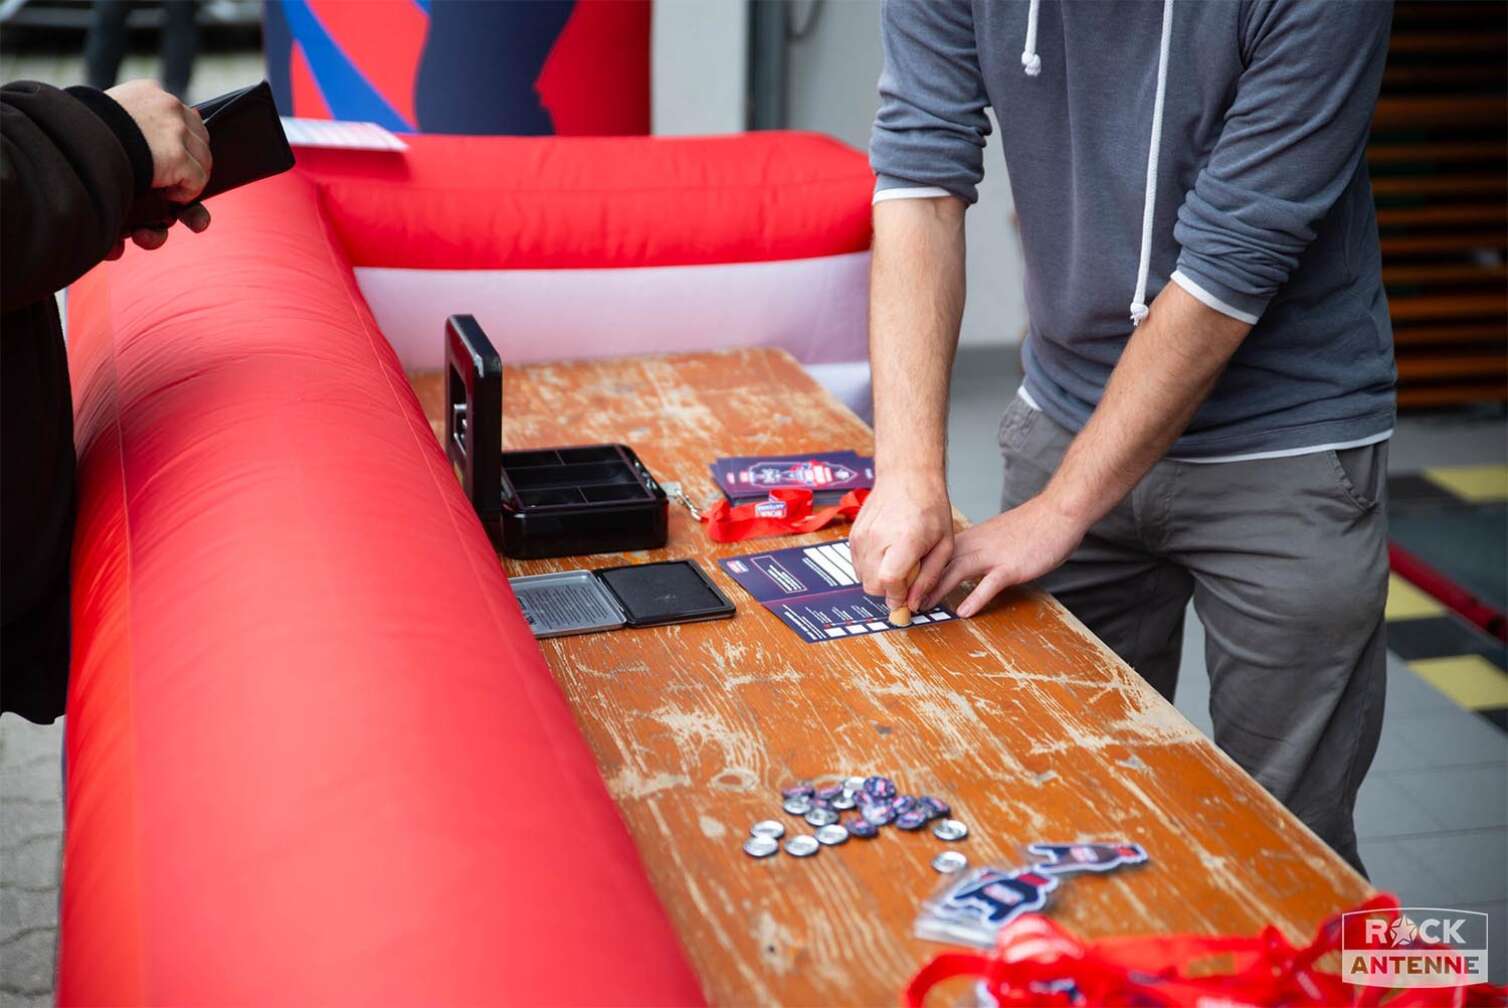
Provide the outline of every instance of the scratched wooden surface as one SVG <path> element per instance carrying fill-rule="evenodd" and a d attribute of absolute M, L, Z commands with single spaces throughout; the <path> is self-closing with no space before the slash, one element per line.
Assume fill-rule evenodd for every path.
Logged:
<path fill-rule="evenodd" d="M 1253 932 L 1272 921 L 1295 939 L 1310 935 L 1321 917 L 1364 899 L 1370 888 L 1051 598 L 1019 591 L 974 620 L 807 645 L 723 574 L 714 558 L 847 534 L 842 527 L 807 537 L 718 546 L 673 503 L 669 547 L 658 552 L 504 563 L 510 575 L 668 558 L 697 557 L 739 609 L 733 620 L 546 640 L 541 646 L 581 725 L 711 1001 L 718 1004 L 892 1004 L 914 969 L 943 947 L 910 936 L 918 904 L 940 883 L 929 862 L 945 845 L 929 833 L 883 829 L 879 838 L 823 849 L 816 857 L 751 859 L 740 850 L 750 824 L 765 817 L 784 820 L 790 833 L 806 825 L 780 811 L 777 789 L 790 781 L 832 774 L 887 774 L 906 792 L 941 796 L 972 831 L 957 847 L 975 864 L 1019 865 L 1027 842 L 1125 839 L 1143 844 L 1152 860 L 1144 867 L 1065 880 L 1049 909 L 1054 918 L 1086 937 L 1157 932 Z M 778 350 L 535 365 L 506 371 L 504 445 L 513 448 L 619 441 L 631 444 L 661 481 L 679 480 L 702 502 L 716 494 L 706 466 L 716 456 L 872 448 L 871 431 Z M 414 385 L 437 432 L 443 391 L 438 375 L 415 375 Z"/>

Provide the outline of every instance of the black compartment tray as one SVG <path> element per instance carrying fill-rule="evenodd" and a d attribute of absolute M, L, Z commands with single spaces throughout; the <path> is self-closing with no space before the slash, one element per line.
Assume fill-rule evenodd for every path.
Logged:
<path fill-rule="evenodd" d="M 465 490 L 495 545 L 509 558 L 536 558 L 649 549 L 665 546 L 668 534 L 668 502 L 664 491 L 633 450 L 622 444 L 578 445 L 502 452 L 501 447 L 502 405 L 502 364 L 491 343 L 471 315 L 450 316 L 446 325 L 446 449 L 459 470 Z"/>

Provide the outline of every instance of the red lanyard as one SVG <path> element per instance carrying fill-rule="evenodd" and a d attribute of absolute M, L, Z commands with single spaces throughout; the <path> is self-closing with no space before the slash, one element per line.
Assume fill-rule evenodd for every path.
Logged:
<path fill-rule="evenodd" d="M 773 489 L 766 500 L 734 505 L 723 498 L 701 516 L 710 537 L 717 542 L 731 542 L 760 537 L 803 534 L 821 529 L 839 518 L 852 521 L 871 491 L 864 489 L 849 490 L 837 504 L 813 510 L 813 491 L 803 488 Z"/>

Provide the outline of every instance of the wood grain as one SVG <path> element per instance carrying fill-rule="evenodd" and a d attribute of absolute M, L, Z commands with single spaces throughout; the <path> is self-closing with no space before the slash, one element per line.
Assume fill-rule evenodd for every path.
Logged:
<path fill-rule="evenodd" d="M 673 505 L 670 544 L 661 552 L 504 563 L 511 575 L 675 557 L 697 557 L 739 608 L 734 620 L 541 641 L 711 1002 L 719 1004 L 893 1004 L 913 970 L 944 947 L 910 937 L 917 905 L 941 880 L 928 864 L 944 844 L 930 835 L 887 830 L 801 860 L 783 854 L 755 861 L 739 849 L 751 823 L 771 816 L 804 827 L 779 809 L 780 785 L 830 774 L 888 774 L 907 792 L 942 796 L 972 831 L 958 847 L 976 864 L 1017 865 L 1027 842 L 1125 839 L 1145 845 L 1152 862 L 1137 870 L 1069 880 L 1056 892 L 1051 915 L 1089 937 L 1150 932 L 1253 932 L 1272 921 L 1294 939 L 1308 936 L 1322 917 L 1364 899 L 1371 888 L 1049 597 L 1021 590 L 973 620 L 807 645 L 723 575 L 714 558 L 847 534 L 843 527 L 803 538 L 718 546 Z M 778 350 L 746 351 L 539 365 L 506 370 L 504 440 L 509 449 L 617 440 L 631 444 L 659 479 L 681 481 L 698 501 L 715 495 L 707 465 L 716 456 L 872 448 L 871 432 Z M 441 387 L 437 374 L 412 378 L 427 414 L 439 430 Z"/>

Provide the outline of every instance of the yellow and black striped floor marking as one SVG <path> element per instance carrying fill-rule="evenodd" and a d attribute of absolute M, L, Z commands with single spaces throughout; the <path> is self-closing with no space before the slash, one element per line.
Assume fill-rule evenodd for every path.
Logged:
<path fill-rule="evenodd" d="M 1501 546 L 1501 525 L 1508 500 L 1508 465 L 1442 467 L 1389 480 L 1395 542 L 1450 579 L 1454 571 L 1465 570 L 1463 591 L 1502 596 L 1497 588 L 1482 581 L 1496 570 L 1506 576 Z M 1386 612 L 1389 648 L 1406 661 L 1410 668 L 1457 704 L 1480 714 L 1508 731 L 1508 657 L 1504 643 L 1401 576 L 1396 570 L 1391 576 Z M 1489 553 L 1472 557 L 1478 548 Z"/>

